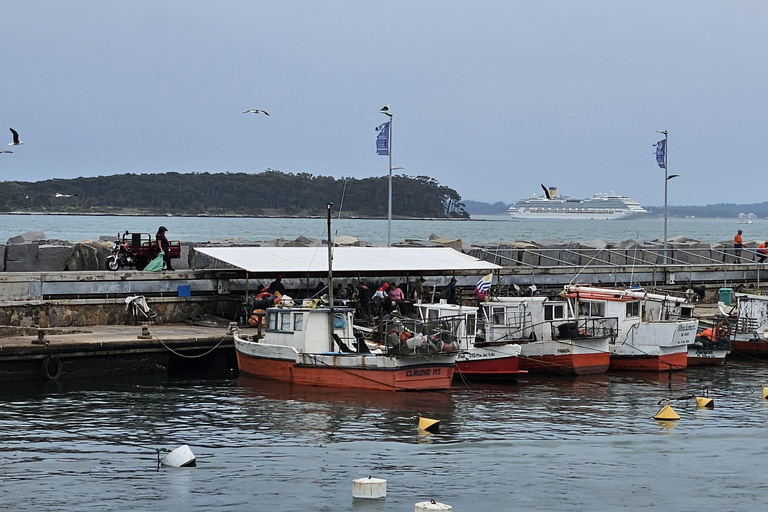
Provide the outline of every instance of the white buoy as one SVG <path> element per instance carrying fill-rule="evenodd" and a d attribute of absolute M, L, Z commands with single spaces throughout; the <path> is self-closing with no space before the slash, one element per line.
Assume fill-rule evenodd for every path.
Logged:
<path fill-rule="evenodd" d="M 414 512 L 439 511 L 452 511 L 452 506 L 445 504 L 437 502 L 433 499 L 432 500 L 425 502 L 416 503 L 415 506 Z"/>
<path fill-rule="evenodd" d="M 192 467 L 196 466 L 196 458 L 192 452 L 188 445 L 183 445 L 170 452 L 161 459 L 161 464 L 174 467 Z"/>
<path fill-rule="evenodd" d="M 384 498 L 386 497 L 386 480 L 384 479 L 369 477 L 365 478 L 355 479 L 352 483 L 352 490 L 353 498 L 373 499 Z"/>

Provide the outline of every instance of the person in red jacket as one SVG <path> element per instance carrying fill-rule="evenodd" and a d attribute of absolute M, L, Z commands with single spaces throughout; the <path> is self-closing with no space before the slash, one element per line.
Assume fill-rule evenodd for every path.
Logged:
<path fill-rule="evenodd" d="M 763 242 L 757 247 L 756 254 L 758 259 L 758 263 L 761 263 L 765 261 L 765 260 L 768 256 L 768 242 Z"/>

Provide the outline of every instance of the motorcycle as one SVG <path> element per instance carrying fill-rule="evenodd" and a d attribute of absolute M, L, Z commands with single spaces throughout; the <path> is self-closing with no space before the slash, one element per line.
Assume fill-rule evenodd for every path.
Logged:
<path fill-rule="evenodd" d="M 106 260 L 106 268 L 112 271 L 116 271 L 123 267 L 134 267 L 138 270 L 142 270 L 145 267 L 149 260 L 147 256 L 137 253 L 136 246 L 141 246 L 140 238 L 138 244 L 133 240 L 134 236 L 129 237 L 130 234 L 127 230 L 122 236 L 118 233 L 118 239 L 113 242 L 112 253 Z"/>

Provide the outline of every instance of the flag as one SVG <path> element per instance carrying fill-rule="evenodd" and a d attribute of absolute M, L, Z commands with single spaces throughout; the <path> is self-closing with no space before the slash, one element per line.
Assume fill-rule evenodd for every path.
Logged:
<path fill-rule="evenodd" d="M 486 294 L 490 290 L 492 282 L 493 274 L 488 274 L 479 280 L 475 287 L 475 294 Z"/>
<path fill-rule="evenodd" d="M 656 156 L 657 162 L 660 168 L 666 168 L 666 140 L 660 140 L 656 145 L 657 149 L 656 150 Z"/>
<path fill-rule="evenodd" d="M 380 155 L 389 155 L 389 140 L 390 122 L 386 122 L 376 128 L 378 134 L 376 142 L 377 154 Z"/>

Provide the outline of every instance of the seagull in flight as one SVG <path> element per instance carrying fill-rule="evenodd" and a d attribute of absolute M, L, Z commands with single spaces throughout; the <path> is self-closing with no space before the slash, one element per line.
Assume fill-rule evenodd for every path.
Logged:
<path fill-rule="evenodd" d="M 269 116 L 269 113 L 263 110 L 257 109 L 250 109 L 248 110 L 243 112 L 243 114 L 250 113 L 252 113 L 257 114 L 262 113 L 268 116 Z"/>
<path fill-rule="evenodd" d="M 19 140 L 19 136 L 17 132 L 12 128 L 9 128 L 13 136 L 13 142 L 8 144 L 14 146 L 19 145 L 23 145 L 24 143 L 23 142 Z"/>
<path fill-rule="evenodd" d="M 380 113 L 382 113 L 390 117 L 392 117 L 392 114 L 388 111 L 390 110 L 390 106 L 388 103 L 387 105 L 383 107 L 380 109 Z"/>

